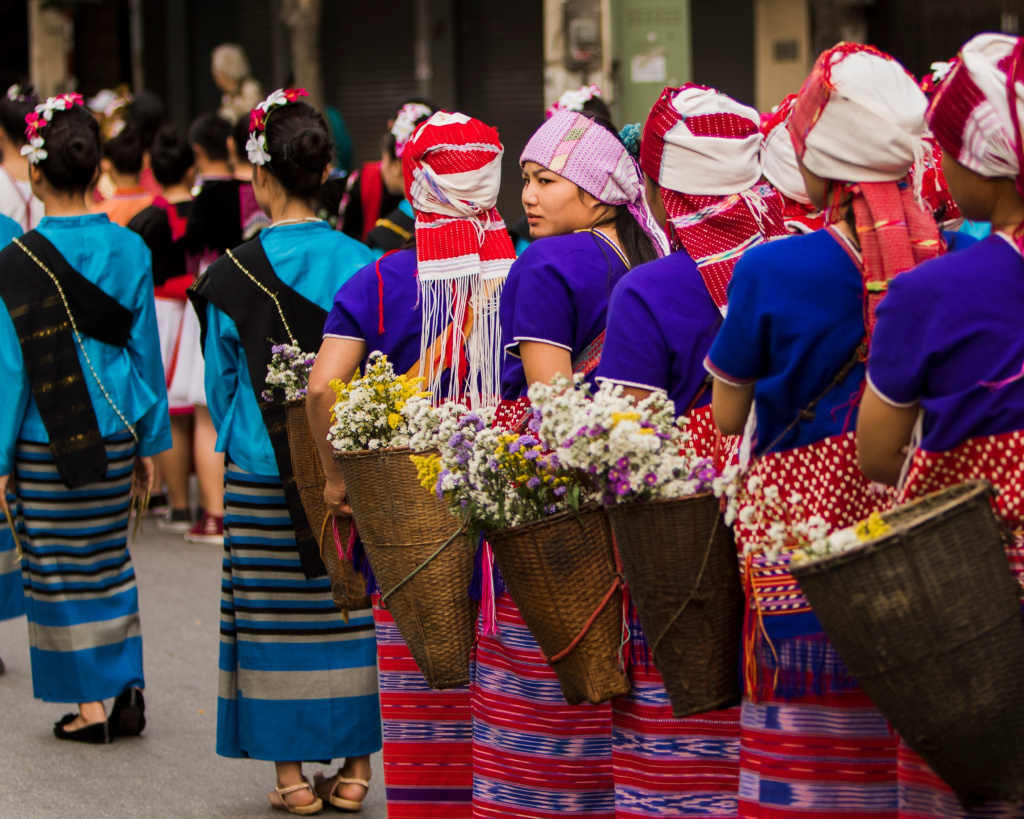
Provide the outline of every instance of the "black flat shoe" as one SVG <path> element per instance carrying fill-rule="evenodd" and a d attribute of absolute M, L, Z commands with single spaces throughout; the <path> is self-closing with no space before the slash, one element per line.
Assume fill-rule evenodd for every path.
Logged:
<path fill-rule="evenodd" d="M 139 688 L 128 688 L 115 699 L 109 718 L 109 724 L 114 735 L 125 736 L 137 736 L 143 731 L 146 725 L 144 696 Z"/>
<path fill-rule="evenodd" d="M 67 714 L 58 722 L 54 726 L 53 733 L 57 739 L 81 742 L 92 744 L 108 744 L 115 738 L 108 722 L 95 723 L 73 731 L 65 730 L 64 726 L 77 719 L 78 714 Z"/>

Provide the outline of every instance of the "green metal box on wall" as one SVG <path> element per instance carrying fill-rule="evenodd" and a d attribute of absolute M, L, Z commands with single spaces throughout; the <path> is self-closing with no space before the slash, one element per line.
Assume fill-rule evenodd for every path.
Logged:
<path fill-rule="evenodd" d="M 610 0 L 613 42 L 613 74 L 615 78 L 615 112 L 617 124 L 644 122 L 658 95 L 665 86 L 677 86 L 693 78 L 693 64 L 691 37 L 690 0 Z"/>

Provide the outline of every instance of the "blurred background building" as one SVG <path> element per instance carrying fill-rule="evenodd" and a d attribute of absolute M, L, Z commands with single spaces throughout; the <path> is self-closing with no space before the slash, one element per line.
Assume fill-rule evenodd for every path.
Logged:
<path fill-rule="evenodd" d="M 816 54 L 841 39 L 869 42 L 897 56 L 918 76 L 928 71 L 931 62 L 949 59 L 969 36 L 982 31 L 1018 32 L 1024 0 L 511 0 L 388 0 L 0 0 L 0 87 L 27 77 L 44 93 L 75 89 L 87 95 L 124 83 L 154 91 L 164 99 L 169 120 L 185 125 L 200 112 L 215 109 L 220 98 L 210 74 L 210 51 L 221 42 L 239 42 L 249 53 L 254 75 L 266 90 L 293 83 L 310 88 L 318 105 L 333 105 L 342 113 L 351 136 L 357 163 L 378 157 L 380 137 L 396 100 L 410 93 L 425 93 L 443 107 L 461 109 L 498 127 L 506 147 L 507 171 L 515 174 L 519 148 L 543 118 L 543 112 L 564 90 L 592 82 L 602 88 L 619 124 L 642 121 L 661 88 L 690 80 L 716 87 L 765 111 L 799 86 Z M 517 185 L 505 185 L 501 206 L 517 208 Z"/>

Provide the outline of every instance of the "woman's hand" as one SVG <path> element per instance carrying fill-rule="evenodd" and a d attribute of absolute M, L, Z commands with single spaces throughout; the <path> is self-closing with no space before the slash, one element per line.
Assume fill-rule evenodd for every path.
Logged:
<path fill-rule="evenodd" d="M 351 517 L 353 513 L 347 499 L 347 491 L 344 484 L 341 480 L 328 478 L 324 491 L 324 500 L 328 510 L 332 514 L 336 516 L 344 516 Z"/>
<path fill-rule="evenodd" d="M 136 460 L 133 472 L 131 490 L 131 494 L 137 497 L 143 498 L 151 491 L 154 475 L 154 463 L 151 457 L 140 456 Z"/>
<path fill-rule="evenodd" d="M 10 474 L 6 474 L 4 475 L 0 475 L 0 509 L 2 509 L 6 515 L 11 515 L 7 500 L 7 493 L 10 482 Z"/>

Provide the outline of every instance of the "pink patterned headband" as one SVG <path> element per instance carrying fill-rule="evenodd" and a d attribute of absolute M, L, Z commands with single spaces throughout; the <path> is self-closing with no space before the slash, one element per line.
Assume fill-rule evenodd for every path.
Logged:
<path fill-rule="evenodd" d="M 665 255 L 668 249 L 666 236 L 654 221 L 644 199 L 644 182 L 639 166 L 616 135 L 587 116 L 571 111 L 557 111 L 535 132 L 522 152 L 520 166 L 532 161 L 567 179 L 602 202 L 613 205 L 626 205 L 651 239 L 659 255 Z"/>
<path fill-rule="evenodd" d="M 34 111 L 26 116 L 26 132 L 27 144 L 21 148 L 21 155 L 26 156 L 31 164 L 37 164 L 47 158 L 48 154 L 43 135 L 44 130 L 50 123 L 56 111 L 69 111 L 76 105 L 80 106 L 84 105 L 83 97 L 76 93 L 66 93 L 48 99 L 43 103 L 37 105 Z"/>

